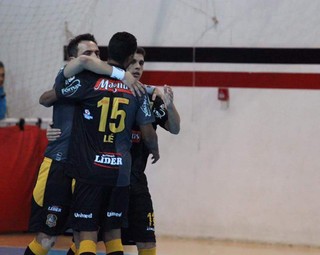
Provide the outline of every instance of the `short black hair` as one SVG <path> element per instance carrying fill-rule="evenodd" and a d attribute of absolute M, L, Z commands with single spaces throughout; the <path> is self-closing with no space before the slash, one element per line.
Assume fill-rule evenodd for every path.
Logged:
<path fill-rule="evenodd" d="M 4 68 L 4 65 L 2 61 L 0 61 L 0 68 Z"/>
<path fill-rule="evenodd" d="M 113 60 L 119 63 L 120 64 L 124 64 L 124 63 L 130 55 L 132 55 L 136 52 L 137 48 L 137 41 L 135 37 L 135 36 L 127 32 L 118 32 L 112 36 L 109 42 L 108 49 L 108 58 Z"/>
<path fill-rule="evenodd" d="M 137 47 L 136 53 L 139 54 L 143 55 L 144 58 L 146 54 L 146 53 L 145 49 L 141 47 Z"/>
<path fill-rule="evenodd" d="M 97 44 L 95 37 L 91 34 L 89 33 L 85 33 L 87 34 L 81 34 L 70 40 L 70 41 L 67 47 L 67 52 L 68 58 L 73 57 L 77 57 L 78 51 L 78 44 L 82 41 L 91 41 Z"/>

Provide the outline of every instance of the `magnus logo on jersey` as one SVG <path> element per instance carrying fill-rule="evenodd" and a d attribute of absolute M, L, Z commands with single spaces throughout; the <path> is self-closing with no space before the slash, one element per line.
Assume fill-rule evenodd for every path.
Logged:
<path fill-rule="evenodd" d="M 122 165 L 122 156 L 121 154 L 113 153 L 110 153 L 106 154 L 100 154 L 95 156 L 94 164 L 101 167 L 117 169 Z"/>
<path fill-rule="evenodd" d="M 123 92 L 128 94 L 132 94 L 132 93 L 127 86 L 118 80 L 114 80 L 110 79 L 100 78 L 96 83 L 94 87 L 94 90 L 106 91 L 106 90 L 114 93 L 119 92 Z"/>
<path fill-rule="evenodd" d="M 67 97 L 72 96 L 75 92 L 76 94 L 77 90 L 81 87 L 80 81 L 79 79 L 75 80 L 74 80 L 70 78 L 70 79 L 66 81 L 66 85 L 67 85 L 66 87 L 61 89 L 62 96 L 63 95 Z M 69 85 L 69 80 L 71 80 L 71 82 Z"/>

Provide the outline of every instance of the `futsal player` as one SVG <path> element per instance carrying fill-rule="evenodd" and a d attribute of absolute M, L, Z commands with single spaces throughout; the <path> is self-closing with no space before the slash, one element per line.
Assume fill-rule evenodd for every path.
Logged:
<path fill-rule="evenodd" d="M 29 226 L 29 230 L 36 233 L 35 239 L 29 244 L 25 251 L 24 255 L 45 255 L 54 245 L 57 235 L 62 234 L 65 229 L 65 225 L 69 212 L 72 193 L 71 189 L 72 183 L 72 179 L 64 174 L 65 163 L 67 158 L 67 151 L 69 146 L 72 123 L 74 108 L 74 104 L 62 102 L 55 102 L 53 109 L 53 119 L 55 128 L 59 128 L 62 132 L 57 140 L 49 143 L 45 152 L 45 157 L 40 167 L 36 184 L 33 191 L 32 204 L 32 209 Z M 67 50 L 69 58 L 72 59 L 82 55 L 90 56 L 99 59 L 99 50 L 94 36 L 90 34 L 83 34 L 74 38 L 68 45 Z M 101 71 L 107 74 L 112 75 L 114 68 L 99 60 Z M 134 78 L 127 73 L 121 78 L 125 79 L 128 84 L 133 82 Z M 90 68 L 89 63 L 83 63 L 80 67 Z M 55 82 L 64 82 L 64 78 Z M 116 74 L 119 74 L 120 70 L 116 69 Z"/>
<path fill-rule="evenodd" d="M 154 220 L 154 213 L 152 201 L 145 172 L 147 162 L 149 155 L 149 150 L 145 145 L 141 138 L 141 132 L 138 125 L 134 125 L 132 135 L 132 145 L 131 149 L 132 161 L 129 206 L 127 226 L 122 229 L 122 243 L 126 245 L 136 244 L 139 255 L 156 255 L 156 242 Z M 162 95 L 158 88 L 148 86 L 147 89 L 155 118 L 153 125 L 155 130 L 158 125 L 173 134 L 178 134 L 180 130 L 180 117 L 173 102 L 173 92 L 170 86 L 164 86 L 164 94 Z M 139 81 L 143 73 L 145 58 L 145 49 L 138 47 L 133 59 L 127 70 L 131 72 L 136 79 Z M 47 132 L 55 140 L 55 129 Z M 68 251 L 67 255 L 73 255 L 75 250 L 74 246 Z"/>
<path fill-rule="evenodd" d="M 132 158 L 132 163 L 130 189 L 130 193 L 128 217 L 128 224 L 127 228 L 122 228 L 122 240 L 123 244 L 136 244 L 139 255 L 156 255 L 156 242 L 154 220 L 154 213 L 152 201 L 145 172 L 149 154 L 149 151 L 141 139 L 141 132 L 137 124 L 133 129 L 132 139 L 133 143 L 131 150 Z M 180 130 L 180 116 L 173 102 L 173 92 L 170 86 L 165 86 L 163 95 L 158 91 L 155 93 L 149 90 L 149 95 L 152 108 L 151 108 L 155 116 L 155 120 L 153 123 L 154 130 L 159 126 L 173 134 L 178 134 Z M 138 48 L 133 60 L 127 70 L 131 72 L 136 79 L 140 80 L 144 70 L 145 54 L 145 50 L 142 48 Z M 155 89 L 155 87 L 151 87 L 151 89 Z"/>
<path fill-rule="evenodd" d="M 153 164 L 159 159 L 159 154 L 156 134 L 151 124 L 155 120 L 149 108 L 149 101 L 146 95 L 139 97 L 134 97 L 129 89 L 122 82 L 89 72 L 81 72 L 72 79 L 66 80 L 66 87 L 62 84 L 56 86 L 55 91 L 60 99 L 77 102 L 78 106 L 74 114 L 73 127 L 81 130 L 83 132 L 72 132 L 72 138 L 68 158 L 68 174 L 76 179 L 76 185 L 74 193 L 74 205 L 72 211 L 72 228 L 80 233 L 80 241 L 79 254 L 95 254 L 96 250 L 97 232 L 100 226 L 105 232 L 107 253 L 113 255 L 124 254 L 120 238 L 120 228 L 128 206 L 131 162 L 130 152 L 131 142 L 131 132 L 134 122 L 138 123 L 143 135 L 144 140 L 153 156 Z M 134 36 L 125 32 L 115 34 L 111 39 L 108 48 L 108 63 L 125 69 L 131 61 L 136 48 L 136 41 Z"/>

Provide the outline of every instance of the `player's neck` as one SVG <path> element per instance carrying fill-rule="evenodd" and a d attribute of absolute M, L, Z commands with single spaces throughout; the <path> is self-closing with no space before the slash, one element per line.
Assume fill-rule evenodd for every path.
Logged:
<path fill-rule="evenodd" d="M 109 61 L 107 61 L 109 65 L 115 66 L 120 68 L 123 69 L 124 69 L 124 68 L 123 64 L 121 64 L 118 62 L 114 60 L 110 59 L 107 60 Z"/>

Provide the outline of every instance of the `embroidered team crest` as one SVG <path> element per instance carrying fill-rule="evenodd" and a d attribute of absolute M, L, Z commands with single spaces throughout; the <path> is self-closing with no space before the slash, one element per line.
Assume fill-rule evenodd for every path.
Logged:
<path fill-rule="evenodd" d="M 57 224 L 57 216 L 53 214 L 48 214 L 47 216 L 46 225 L 50 227 L 51 228 L 56 226 Z"/>

